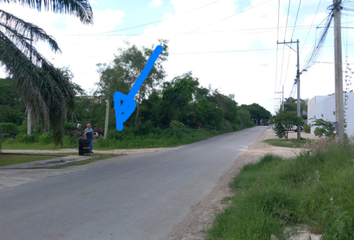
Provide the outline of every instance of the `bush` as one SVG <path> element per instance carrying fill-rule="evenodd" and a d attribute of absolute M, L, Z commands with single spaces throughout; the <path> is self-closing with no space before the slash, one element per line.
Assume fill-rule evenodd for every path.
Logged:
<path fill-rule="evenodd" d="M 306 133 L 310 133 L 311 131 L 311 125 L 307 124 L 304 125 L 304 130 Z"/>
<path fill-rule="evenodd" d="M 16 135 L 16 140 L 21 143 L 28 143 L 26 144 L 31 143 L 38 142 L 39 138 L 38 134 L 33 134 L 30 136 L 29 136 L 25 133 L 18 133 L 20 134 Z"/>
<path fill-rule="evenodd" d="M 51 133 L 42 133 L 39 137 L 39 142 L 45 144 L 49 144 L 53 142 L 53 138 Z"/>
<path fill-rule="evenodd" d="M 68 131 L 72 131 L 76 130 L 76 128 L 77 124 L 72 122 L 66 122 L 64 125 L 64 130 Z"/>
<path fill-rule="evenodd" d="M 12 123 L 0 123 L 0 130 L 2 133 L 4 138 L 5 136 L 5 134 L 10 137 L 14 137 L 18 134 L 18 130 L 16 124 Z"/>

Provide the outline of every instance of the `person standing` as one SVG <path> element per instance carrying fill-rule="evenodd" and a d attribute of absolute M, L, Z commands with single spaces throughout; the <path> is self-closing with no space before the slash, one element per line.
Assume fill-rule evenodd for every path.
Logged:
<path fill-rule="evenodd" d="M 85 139 L 91 140 L 90 141 L 90 153 L 93 153 L 93 142 L 94 136 L 93 131 L 91 127 L 91 124 L 89 123 L 88 122 L 87 127 L 84 132 L 84 135 Z"/>

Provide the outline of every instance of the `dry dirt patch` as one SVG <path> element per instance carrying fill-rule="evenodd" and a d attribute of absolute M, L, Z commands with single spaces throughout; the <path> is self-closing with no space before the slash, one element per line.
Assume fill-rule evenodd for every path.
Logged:
<path fill-rule="evenodd" d="M 264 142 L 265 139 L 277 138 L 274 132 L 271 128 L 267 128 L 264 132 L 260 138 L 259 138 L 248 147 L 235 162 L 232 166 L 221 178 L 218 184 L 211 193 L 202 200 L 193 210 L 186 219 L 170 236 L 168 240 L 201 240 L 205 239 L 207 229 L 210 229 L 213 225 L 216 215 L 224 210 L 227 206 L 223 199 L 234 194 L 230 189 L 229 184 L 234 177 L 240 172 L 244 165 L 251 163 L 255 163 L 259 161 L 261 157 L 269 153 L 278 155 L 287 158 L 294 157 L 304 149 L 294 148 L 276 147 Z M 307 133 L 302 132 L 301 135 L 302 138 L 316 139 L 317 137 Z M 302 236 L 298 236 L 297 240 L 303 240 L 308 239 L 309 234 L 303 234 Z M 289 133 L 289 138 L 297 138 L 297 133 Z M 311 239 L 316 239 L 314 235 Z"/>

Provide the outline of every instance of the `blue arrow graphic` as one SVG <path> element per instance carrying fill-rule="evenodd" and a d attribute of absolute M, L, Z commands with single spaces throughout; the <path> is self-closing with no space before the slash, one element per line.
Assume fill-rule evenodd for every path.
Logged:
<path fill-rule="evenodd" d="M 116 127 L 118 131 L 123 131 L 123 123 L 131 116 L 134 111 L 136 107 L 136 103 L 134 98 L 142 84 L 150 72 L 153 66 L 163 49 L 162 45 L 158 45 L 153 52 L 144 68 L 142 72 L 137 79 L 130 91 L 128 95 L 122 93 L 118 91 L 114 93 L 113 97 L 115 109 L 116 121 Z"/>

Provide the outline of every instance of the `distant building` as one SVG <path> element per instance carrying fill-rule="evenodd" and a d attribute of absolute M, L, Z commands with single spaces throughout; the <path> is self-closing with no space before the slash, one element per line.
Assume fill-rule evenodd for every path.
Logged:
<path fill-rule="evenodd" d="M 335 95 L 331 95 L 329 96 L 316 96 L 308 101 L 308 123 L 310 123 L 316 119 L 322 119 L 334 123 L 336 122 L 335 109 Z M 354 136 L 354 92 L 349 93 L 343 94 L 344 103 L 347 95 L 347 100 L 344 106 L 345 113 L 345 117 L 347 124 L 345 131 L 348 136 Z M 311 127 L 311 133 L 314 134 L 315 127 Z"/>

